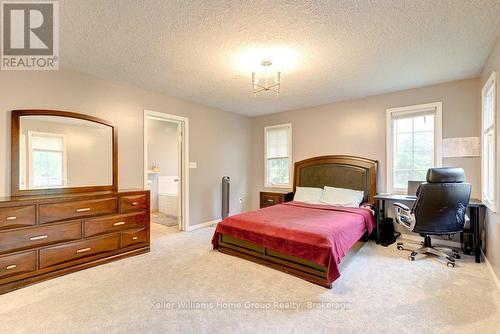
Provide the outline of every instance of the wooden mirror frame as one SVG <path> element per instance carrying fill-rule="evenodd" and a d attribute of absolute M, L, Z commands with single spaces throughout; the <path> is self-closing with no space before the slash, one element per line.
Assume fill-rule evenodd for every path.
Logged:
<path fill-rule="evenodd" d="M 105 191 L 117 191 L 118 187 L 118 145 L 117 130 L 113 124 L 105 120 L 91 116 L 83 114 L 64 111 L 50 110 L 13 110 L 11 113 L 11 196 L 25 196 L 55 194 L 64 194 L 90 192 Z M 33 189 L 21 190 L 19 187 L 19 154 L 20 132 L 20 118 L 23 116 L 52 116 L 72 118 L 93 122 L 108 126 L 112 129 L 112 149 L 113 147 L 112 168 L 113 172 L 112 181 L 112 185 L 100 186 L 91 186 L 41 189 Z"/>

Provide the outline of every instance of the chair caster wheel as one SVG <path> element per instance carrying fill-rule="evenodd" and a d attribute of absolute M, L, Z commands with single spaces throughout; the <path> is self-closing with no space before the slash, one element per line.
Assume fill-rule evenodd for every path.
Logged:
<path fill-rule="evenodd" d="M 459 254 L 455 253 L 454 255 L 453 253 L 453 257 L 456 259 L 461 259 L 461 256 Z"/>
<path fill-rule="evenodd" d="M 450 267 L 454 268 L 455 266 L 455 262 L 447 262 L 447 266 Z"/>
<path fill-rule="evenodd" d="M 404 250 L 403 246 L 399 245 L 397 245 L 397 249 L 400 250 Z"/>
<path fill-rule="evenodd" d="M 415 257 L 411 255 L 407 257 L 409 258 L 408 259 L 411 261 L 415 261 Z"/>

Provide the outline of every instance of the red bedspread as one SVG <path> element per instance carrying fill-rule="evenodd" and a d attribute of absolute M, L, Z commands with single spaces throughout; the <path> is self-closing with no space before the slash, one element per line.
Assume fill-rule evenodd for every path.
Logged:
<path fill-rule="evenodd" d="M 371 233 L 375 225 L 373 213 L 367 208 L 350 208 L 321 205 L 308 204 L 300 202 L 289 202 L 279 205 L 275 205 L 267 208 L 235 215 L 227 218 L 218 224 L 212 240 L 213 247 L 218 248 L 219 234 L 225 234 L 258 244 L 262 246 L 276 251 L 310 260 L 328 268 L 328 279 L 331 283 L 340 276 L 338 265 L 347 252 L 361 237 L 365 231 Z"/>

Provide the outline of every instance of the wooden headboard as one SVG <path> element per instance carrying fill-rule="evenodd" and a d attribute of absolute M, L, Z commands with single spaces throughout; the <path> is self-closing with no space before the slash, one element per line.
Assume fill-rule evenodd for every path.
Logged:
<path fill-rule="evenodd" d="M 293 191 L 295 192 L 297 186 L 322 188 L 326 186 L 354 189 L 364 191 L 365 195 L 363 200 L 366 202 L 374 203 L 374 199 L 377 189 L 377 173 L 378 161 L 359 157 L 343 155 L 330 155 L 310 158 L 295 163 Z"/>

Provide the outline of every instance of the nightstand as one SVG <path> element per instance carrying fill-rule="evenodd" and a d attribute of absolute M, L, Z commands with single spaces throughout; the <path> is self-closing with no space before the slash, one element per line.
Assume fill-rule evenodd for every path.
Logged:
<path fill-rule="evenodd" d="M 278 204 L 294 200 L 293 199 L 293 193 L 291 192 L 260 192 L 260 208 L 263 208 Z"/>

